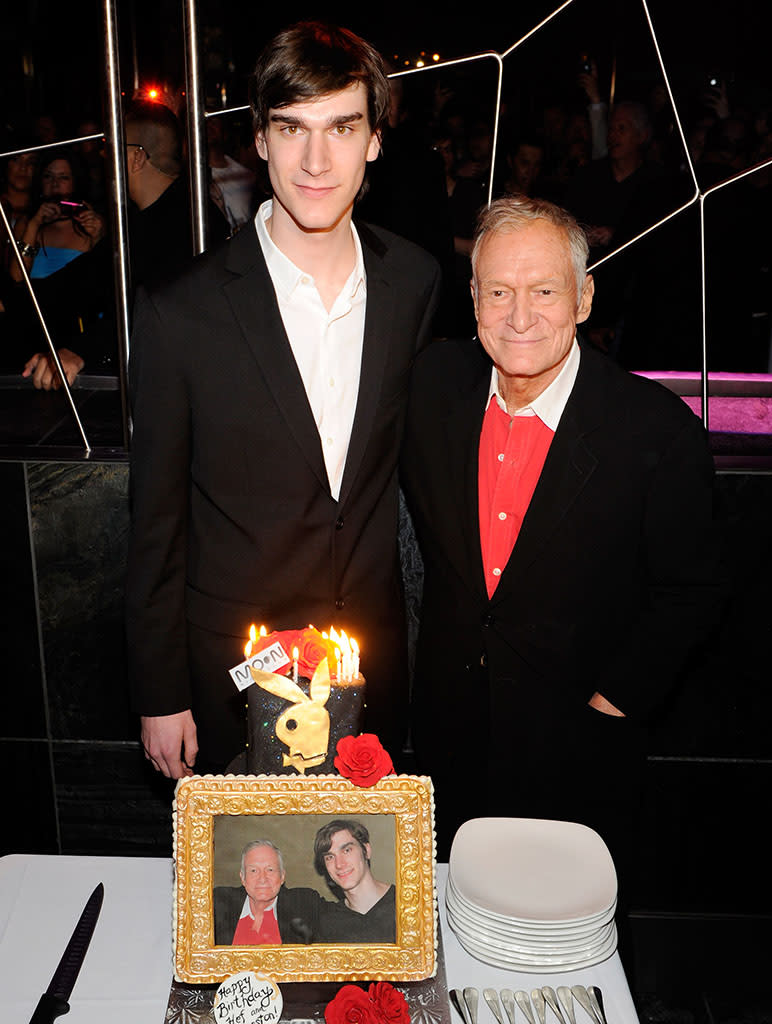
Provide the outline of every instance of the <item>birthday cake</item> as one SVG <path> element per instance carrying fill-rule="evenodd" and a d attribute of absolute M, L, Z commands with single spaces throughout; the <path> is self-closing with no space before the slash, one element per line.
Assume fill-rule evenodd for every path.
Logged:
<path fill-rule="evenodd" d="M 313 1012 L 298 1013 L 304 995 L 291 1015 L 320 1019 L 319 987 L 341 982 L 370 980 L 421 983 L 438 972 L 433 790 L 430 777 L 395 775 L 391 758 L 375 735 L 359 731 L 366 690 L 356 642 L 344 633 L 323 633 L 311 627 L 271 633 L 251 629 L 244 662 L 229 671 L 247 703 L 249 744 L 244 768 L 219 776 L 194 776 L 180 780 L 175 793 L 174 816 L 175 887 L 173 941 L 176 980 L 188 986 L 228 982 L 243 972 L 256 970 L 282 984 L 311 983 Z M 273 896 L 275 921 L 268 920 L 266 933 L 239 933 L 245 909 L 245 890 L 250 909 Z M 368 905 L 349 903 L 346 895 L 355 889 Z"/>
<path fill-rule="evenodd" d="M 249 774 L 326 774 L 335 772 L 333 763 L 339 739 L 359 733 L 365 697 L 365 680 L 359 670 L 359 651 L 355 641 L 343 631 L 324 633 L 310 626 L 300 630 L 252 633 L 244 653 L 253 684 L 246 687 L 247 733 L 246 767 Z"/>

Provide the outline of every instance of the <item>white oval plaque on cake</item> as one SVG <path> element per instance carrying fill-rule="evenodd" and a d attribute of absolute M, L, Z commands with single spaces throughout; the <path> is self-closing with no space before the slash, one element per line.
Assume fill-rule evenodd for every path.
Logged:
<path fill-rule="evenodd" d="M 220 1024 L 279 1024 L 283 1002 L 279 986 L 270 978 L 248 970 L 228 977 L 218 988 L 214 1004 L 214 1019 Z"/>

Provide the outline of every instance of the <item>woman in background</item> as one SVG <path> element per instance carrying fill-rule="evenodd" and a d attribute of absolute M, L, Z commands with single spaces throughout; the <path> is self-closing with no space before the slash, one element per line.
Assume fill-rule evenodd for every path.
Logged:
<path fill-rule="evenodd" d="M 50 155 L 41 167 L 40 184 L 41 201 L 35 213 L 18 219 L 13 232 L 31 279 L 47 277 L 61 269 L 74 259 L 91 249 L 104 236 L 104 221 L 89 205 L 75 196 L 75 174 L 73 158 L 62 151 Z M 14 263 L 11 267 L 11 275 L 15 281 L 22 281 L 21 269 Z"/>

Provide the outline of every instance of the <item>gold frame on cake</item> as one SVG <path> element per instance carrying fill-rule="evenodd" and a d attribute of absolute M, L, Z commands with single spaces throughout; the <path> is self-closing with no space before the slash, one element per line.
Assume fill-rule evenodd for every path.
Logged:
<path fill-rule="evenodd" d="M 257 970 L 280 983 L 373 980 L 422 980 L 436 973 L 437 923 L 432 779 L 418 776 L 388 776 L 371 788 L 359 788 L 340 776 L 194 776 L 181 780 L 176 787 L 174 810 L 174 964 L 176 980 L 199 985 L 217 983 L 244 970 Z M 221 815 L 306 815 L 394 815 L 395 824 L 396 943 L 229 946 L 214 946 L 213 884 L 214 874 L 214 820 Z"/>

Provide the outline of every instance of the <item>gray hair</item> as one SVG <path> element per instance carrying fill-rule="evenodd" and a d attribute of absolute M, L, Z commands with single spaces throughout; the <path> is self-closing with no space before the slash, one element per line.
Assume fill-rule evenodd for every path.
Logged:
<path fill-rule="evenodd" d="M 282 854 L 279 848 L 271 841 L 267 839 L 258 839 L 249 842 L 243 847 L 241 858 L 241 865 L 240 874 L 243 875 L 245 870 L 245 859 L 247 854 L 253 849 L 261 847 L 266 847 L 273 850 L 277 855 L 280 871 L 284 875 L 284 866 Z"/>
<path fill-rule="evenodd" d="M 589 248 L 585 233 L 576 220 L 568 211 L 548 201 L 519 195 L 509 195 L 496 200 L 480 212 L 478 219 L 471 259 L 475 292 L 477 288 L 476 270 L 480 247 L 485 236 L 493 232 L 514 233 L 524 228 L 533 221 L 544 220 L 565 232 L 575 273 L 577 286 L 577 303 L 581 300 L 587 274 L 586 270 Z"/>

